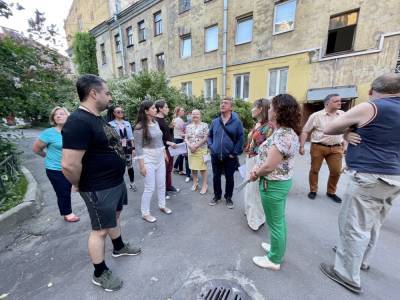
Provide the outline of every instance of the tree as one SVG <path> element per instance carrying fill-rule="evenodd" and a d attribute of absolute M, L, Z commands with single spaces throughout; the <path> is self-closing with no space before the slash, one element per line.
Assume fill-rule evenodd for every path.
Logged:
<path fill-rule="evenodd" d="M 77 65 L 79 74 L 98 74 L 98 71 L 96 55 L 96 43 L 94 38 L 89 33 L 79 32 L 74 35 L 73 50 L 73 55 L 74 63 Z"/>

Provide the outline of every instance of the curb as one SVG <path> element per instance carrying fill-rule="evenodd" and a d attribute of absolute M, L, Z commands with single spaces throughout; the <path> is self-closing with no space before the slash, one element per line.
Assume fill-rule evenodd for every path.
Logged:
<path fill-rule="evenodd" d="M 23 202 L 0 215 L 0 234 L 7 232 L 19 225 L 24 221 L 34 216 L 41 210 L 42 194 L 37 182 L 32 175 L 28 169 L 23 166 L 22 165 L 21 169 L 28 183 L 27 190 L 24 197 Z"/>

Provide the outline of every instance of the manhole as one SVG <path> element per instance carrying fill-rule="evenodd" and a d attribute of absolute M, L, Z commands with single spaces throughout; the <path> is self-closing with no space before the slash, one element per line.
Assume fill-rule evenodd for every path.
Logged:
<path fill-rule="evenodd" d="M 243 289 L 240 285 L 234 282 L 226 280 L 212 280 L 204 284 L 197 298 L 203 300 L 251 300 L 251 298 Z"/>

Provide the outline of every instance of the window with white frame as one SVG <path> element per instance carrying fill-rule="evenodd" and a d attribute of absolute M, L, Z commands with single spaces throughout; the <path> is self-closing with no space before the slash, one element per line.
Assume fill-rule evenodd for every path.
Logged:
<path fill-rule="evenodd" d="M 275 5 L 274 24 L 273 33 L 276 34 L 290 31 L 294 29 L 295 18 L 296 10 L 296 0 L 290 0 L 279 4 Z"/>
<path fill-rule="evenodd" d="M 218 49 L 218 27 L 219 26 L 215 25 L 205 29 L 205 52 L 210 52 Z"/>
<path fill-rule="evenodd" d="M 181 58 L 191 57 L 192 43 L 191 36 L 190 34 L 181 37 Z"/>
<path fill-rule="evenodd" d="M 145 28 L 145 24 L 144 20 L 138 23 L 138 38 L 139 42 L 142 42 L 146 40 Z"/>
<path fill-rule="evenodd" d="M 180 13 L 190 10 L 191 6 L 191 1 L 189 0 L 179 0 L 179 13 Z"/>
<path fill-rule="evenodd" d="M 269 71 L 269 82 L 268 95 L 269 97 L 273 97 L 279 94 L 286 93 L 287 91 L 288 72 L 288 68 L 283 68 L 279 69 L 274 69 Z"/>
<path fill-rule="evenodd" d="M 249 97 L 249 79 L 250 75 L 251 74 L 247 73 L 246 74 L 242 74 L 234 75 L 234 89 L 235 93 L 234 94 L 234 98 L 237 98 L 247 100 Z"/>
<path fill-rule="evenodd" d="M 183 82 L 181 85 L 181 92 L 187 96 L 190 97 L 192 96 L 192 82 Z"/>
<path fill-rule="evenodd" d="M 159 71 L 164 71 L 165 67 L 165 58 L 164 53 L 161 53 L 156 55 L 157 69 Z"/>
<path fill-rule="evenodd" d="M 121 35 L 117 34 L 114 36 L 115 42 L 115 48 L 116 52 L 120 52 L 121 50 L 121 43 L 120 36 Z"/>
<path fill-rule="evenodd" d="M 141 60 L 141 64 L 142 72 L 148 72 L 148 62 L 147 58 L 145 58 Z"/>
<path fill-rule="evenodd" d="M 129 47 L 133 45 L 133 31 L 132 26 L 130 26 L 126 29 L 127 41 L 127 47 Z"/>
<path fill-rule="evenodd" d="M 130 70 L 130 74 L 133 75 L 136 73 L 136 67 L 135 62 L 131 62 L 130 64 L 129 62 Z"/>
<path fill-rule="evenodd" d="M 154 14 L 154 35 L 157 36 L 162 34 L 163 30 L 162 24 L 161 11 Z"/>
<path fill-rule="evenodd" d="M 237 19 L 236 38 L 235 40 L 237 45 L 250 42 L 252 41 L 253 21 L 253 16 L 251 15 L 252 16 L 248 16 L 241 18 Z"/>
<path fill-rule="evenodd" d="M 213 100 L 216 98 L 217 92 L 217 79 L 215 78 L 211 78 L 213 79 L 206 79 L 205 81 L 204 98 L 208 100 Z"/>

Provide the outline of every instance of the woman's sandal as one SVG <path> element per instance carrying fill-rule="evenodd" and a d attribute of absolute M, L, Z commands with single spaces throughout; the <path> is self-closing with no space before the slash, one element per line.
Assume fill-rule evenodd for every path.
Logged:
<path fill-rule="evenodd" d="M 77 222 L 81 219 L 79 217 L 74 214 L 69 214 L 71 215 L 64 216 L 64 220 L 67 222 Z"/>

